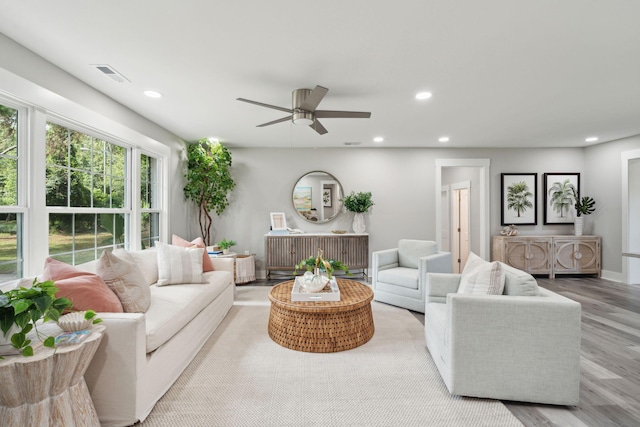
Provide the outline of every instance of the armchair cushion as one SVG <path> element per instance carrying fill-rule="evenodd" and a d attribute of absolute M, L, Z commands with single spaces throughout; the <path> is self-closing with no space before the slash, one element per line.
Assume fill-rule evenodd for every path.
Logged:
<path fill-rule="evenodd" d="M 378 272 L 378 281 L 386 283 L 391 283 L 395 285 L 413 289 L 418 289 L 418 270 L 413 268 L 398 267 L 393 269 L 382 270 Z"/>
<path fill-rule="evenodd" d="M 413 240 L 407 239 L 400 239 L 398 245 L 398 255 L 399 265 L 402 267 L 417 269 L 419 265 L 419 259 L 425 256 L 435 254 L 438 252 L 437 247 L 437 243 L 432 241 Z"/>

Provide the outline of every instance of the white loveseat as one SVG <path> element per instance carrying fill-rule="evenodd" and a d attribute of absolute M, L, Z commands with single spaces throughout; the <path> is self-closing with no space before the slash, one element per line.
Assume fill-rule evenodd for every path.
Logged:
<path fill-rule="evenodd" d="M 580 304 L 539 286 L 531 275 L 501 263 L 505 279 L 504 295 L 478 295 L 457 293 L 462 275 L 430 273 L 427 278 L 427 298 L 425 306 L 425 336 L 428 349 L 450 393 L 456 395 L 561 405 L 577 405 L 579 400 L 581 308 Z"/>

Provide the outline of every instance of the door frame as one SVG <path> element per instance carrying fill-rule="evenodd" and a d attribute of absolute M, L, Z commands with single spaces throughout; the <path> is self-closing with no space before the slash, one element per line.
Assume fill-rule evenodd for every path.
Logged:
<path fill-rule="evenodd" d="M 622 187 L 621 192 L 622 234 L 621 238 L 622 246 L 622 274 L 624 283 L 631 284 L 640 284 L 640 255 L 637 251 L 632 252 L 630 245 L 630 235 L 632 231 L 629 222 L 631 217 L 637 218 L 637 212 L 632 216 L 630 212 L 629 199 L 630 195 L 629 188 L 629 163 L 633 160 L 640 159 L 640 149 L 627 151 L 621 153 L 621 175 Z"/>
<path fill-rule="evenodd" d="M 480 169 L 479 186 L 479 201 L 478 211 L 474 209 L 472 213 L 478 212 L 479 217 L 479 240 L 480 252 L 478 255 L 485 260 L 489 260 L 490 250 L 490 240 L 489 236 L 490 232 L 489 214 L 490 210 L 490 159 L 436 159 L 435 185 L 436 203 L 436 207 L 435 211 L 436 215 L 435 233 L 438 247 L 441 246 L 442 211 L 441 202 L 442 178 L 442 168 L 451 167 L 475 167 Z"/>

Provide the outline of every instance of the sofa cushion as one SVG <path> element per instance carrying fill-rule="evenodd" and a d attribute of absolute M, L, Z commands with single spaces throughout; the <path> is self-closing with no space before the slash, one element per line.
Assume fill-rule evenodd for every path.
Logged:
<path fill-rule="evenodd" d="M 530 274 L 503 263 L 500 263 L 504 272 L 505 278 L 504 294 L 514 296 L 535 296 L 539 294 L 537 280 Z"/>
<path fill-rule="evenodd" d="M 151 304 L 145 315 L 146 319 L 146 352 L 148 353 L 156 349 L 169 340 L 225 290 L 233 279 L 232 274 L 226 271 L 205 272 L 206 284 L 184 284 L 180 286 L 151 286 Z"/>
<path fill-rule="evenodd" d="M 203 272 L 214 271 L 214 267 L 206 249 L 203 239 L 199 237 L 190 242 L 174 234 L 172 237 L 172 244 L 177 246 L 186 247 L 192 247 L 195 245 L 196 247 L 205 249 L 203 253 Z"/>
<path fill-rule="evenodd" d="M 505 284 L 505 278 L 500 262 L 492 262 L 481 265 L 470 271 L 465 268 L 461 277 L 458 292 L 462 294 L 485 295 L 498 295 L 502 294 Z"/>
<path fill-rule="evenodd" d="M 135 263 L 145 279 L 147 285 L 155 284 L 158 280 L 158 257 L 156 248 L 148 248 L 148 249 L 136 251 L 127 251 L 123 249 L 115 249 L 113 252 L 116 256 Z"/>
<path fill-rule="evenodd" d="M 122 304 L 124 312 L 146 312 L 150 304 L 150 293 L 149 286 L 141 272 L 134 262 L 118 257 L 109 251 L 104 251 L 98 261 L 96 266 L 97 272 L 109 287 L 116 295 Z"/>
<path fill-rule="evenodd" d="M 168 245 L 161 242 L 156 242 L 158 258 L 158 279 L 157 286 L 161 286 L 175 284 L 183 284 L 204 283 L 202 265 L 204 248 L 186 248 L 172 245 Z"/>
<path fill-rule="evenodd" d="M 417 269 L 419 265 L 419 258 L 426 256 L 436 254 L 438 251 L 436 242 L 419 240 L 401 239 L 398 243 L 398 260 L 400 267 L 404 267 Z"/>
<path fill-rule="evenodd" d="M 377 281 L 379 282 L 388 283 L 412 289 L 418 289 L 418 270 L 413 268 L 398 267 L 396 268 L 392 268 L 379 271 L 377 275 Z"/>
<path fill-rule="evenodd" d="M 124 311 L 121 302 L 115 294 L 98 275 L 82 270 L 76 267 L 49 257 L 45 260 L 45 265 L 42 277 L 43 281 L 52 280 L 59 291 L 56 294 L 56 298 L 65 297 L 73 302 L 72 310 L 76 311 L 93 310 L 97 312 L 113 312 L 120 313 Z"/>

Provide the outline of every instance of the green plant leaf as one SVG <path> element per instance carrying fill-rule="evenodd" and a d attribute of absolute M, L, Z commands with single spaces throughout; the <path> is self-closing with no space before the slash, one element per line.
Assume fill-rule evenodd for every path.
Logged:
<path fill-rule="evenodd" d="M 26 357 L 33 356 L 34 352 L 32 347 L 30 346 L 26 346 L 28 347 L 23 348 L 22 353 L 22 355 Z"/>
<path fill-rule="evenodd" d="M 13 300 L 12 305 L 14 308 L 15 314 L 17 315 L 28 310 L 28 309 L 32 302 L 31 300 L 23 299 Z"/>
<path fill-rule="evenodd" d="M 54 347 L 55 345 L 55 338 L 52 336 L 50 336 L 43 341 L 43 345 L 46 347 Z"/>
<path fill-rule="evenodd" d="M 94 319 L 92 323 L 94 324 L 98 324 L 104 321 L 100 318 L 95 318 L 97 319 Z"/>

